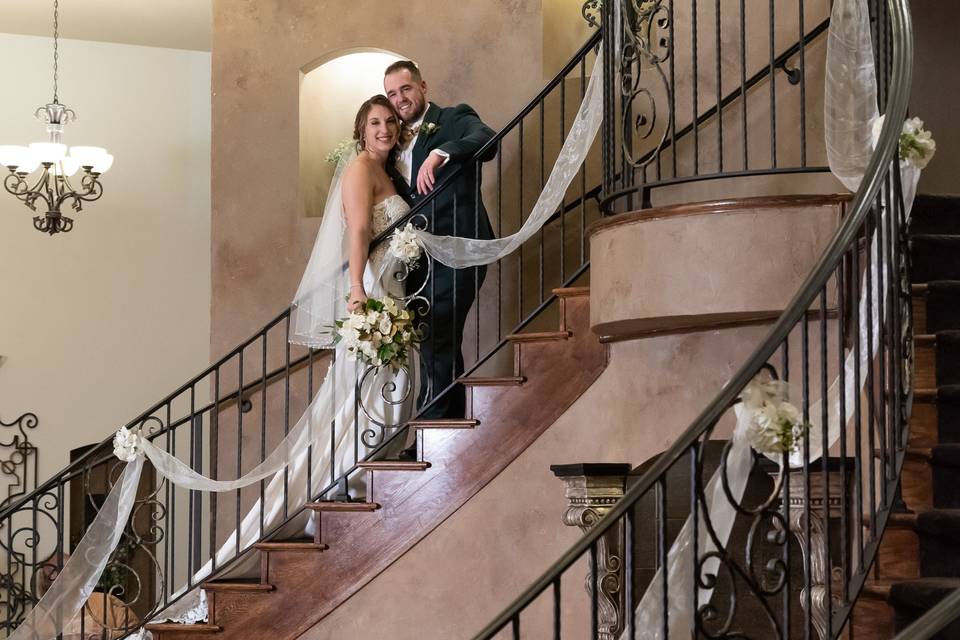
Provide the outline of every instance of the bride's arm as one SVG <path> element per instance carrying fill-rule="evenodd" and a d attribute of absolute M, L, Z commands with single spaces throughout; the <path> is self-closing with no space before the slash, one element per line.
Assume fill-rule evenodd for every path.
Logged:
<path fill-rule="evenodd" d="M 367 297 L 363 287 L 363 275 L 368 258 L 369 246 L 371 239 L 371 214 L 373 195 L 372 183 L 366 168 L 359 162 L 354 162 L 344 175 L 342 193 L 348 239 L 350 291 L 349 295 L 348 310 L 352 311 L 366 301 Z"/>

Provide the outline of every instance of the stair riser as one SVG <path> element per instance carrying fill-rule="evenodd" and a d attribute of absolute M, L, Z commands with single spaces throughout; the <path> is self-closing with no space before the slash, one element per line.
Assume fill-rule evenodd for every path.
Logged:
<path fill-rule="evenodd" d="M 924 324 L 923 332 L 934 333 L 941 331 L 960 329 L 960 288 L 945 290 L 934 288 L 926 296 L 926 303 L 923 316 Z"/>
<path fill-rule="evenodd" d="M 935 388 L 938 382 L 937 373 L 937 348 L 931 344 L 915 343 L 915 377 L 914 386 L 922 388 Z"/>
<path fill-rule="evenodd" d="M 960 235 L 960 217 L 956 197 L 941 197 L 920 195 L 915 199 L 910 222 L 910 232 L 916 234 L 955 234 Z"/>
<path fill-rule="evenodd" d="M 939 433 L 938 408 L 936 404 L 930 404 L 914 403 L 910 423 L 910 433 L 908 446 L 918 448 L 931 448 L 943 441 L 942 437 Z"/>
<path fill-rule="evenodd" d="M 920 576 L 920 564 L 918 557 L 920 546 L 919 536 L 911 528 L 888 528 L 883 535 L 877 559 L 878 578 L 882 580 L 905 579 L 913 579 Z"/>
<path fill-rule="evenodd" d="M 934 366 L 936 373 L 936 382 L 938 386 L 960 384 L 960 340 L 957 340 L 952 333 L 938 336 L 935 349 Z M 921 350 L 917 348 L 918 360 L 918 370 L 920 363 L 919 358 Z"/>
<path fill-rule="evenodd" d="M 934 464 L 933 467 L 933 499 L 934 507 L 939 508 L 960 508 L 960 492 L 957 491 L 957 487 L 960 486 L 960 468 Z"/>
<path fill-rule="evenodd" d="M 883 600 L 859 598 L 856 602 L 852 616 L 853 638 L 857 640 L 891 638 L 894 634 L 894 613 L 892 607 Z"/>
<path fill-rule="evenodd" d="M 957 531 L 957 536 L 945 536 L 921 531 L 919 535 L 919 561 L 921 576 L 926 577 L 960 578 L 960 555 L 958 555 L 956 541 L 960 531 Z"/>
<path fill-rule="evenodd" d="M 909 509 L 917 512 L 932 509 L 934 505 L 934 480 L 931 465 L 925 460 L 908 457 L 903 464 L 901 485 L 903 499 Z"/>
<path fill-rule="evenodd" d="M 940 443 L 956 443 L 960 442 L 960 400 L 952 399 L 942 399 L 936 404 L 938 431 L 939 439 Z"/>
<path fill-rule="evenodd" d="M 960 280 L 960 243 L 953 238 L 945 240 L 935 239 L 912 238 L 912 256 L 913 278 L 915 282 L 929 282 L 935 280 Z"/>

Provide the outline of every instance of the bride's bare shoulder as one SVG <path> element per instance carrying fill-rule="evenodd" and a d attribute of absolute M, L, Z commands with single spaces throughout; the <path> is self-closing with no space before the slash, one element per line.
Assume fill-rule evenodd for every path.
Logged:
<path fill-rule="evenodd" d="M 361 182 L 372 183 L 374 171 L 374 161 L 364 156 L 358 156 L 348 165 L 344 173 L 344 182 L 360 183 Z"/>

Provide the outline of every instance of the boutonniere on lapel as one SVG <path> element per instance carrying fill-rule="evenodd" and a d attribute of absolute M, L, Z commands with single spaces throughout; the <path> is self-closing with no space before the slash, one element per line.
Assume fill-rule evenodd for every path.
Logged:
<path fill-rule="evenodd" d="M 438 131 L 440 127 L 437 123 L 428 122 L 422 124 L 419 129 L 419 133 L 425 136 L 431 135 Z"/>

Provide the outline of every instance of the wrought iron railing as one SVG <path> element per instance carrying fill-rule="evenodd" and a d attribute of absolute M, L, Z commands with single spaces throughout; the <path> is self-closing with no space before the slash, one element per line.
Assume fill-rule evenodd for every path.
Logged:
<path fill-rule="evenodd" d="M 897 144 L 909 97 L 913 49 L 908 1 L 892 0 L 886 4 L 871 2 L 881 110 L 887 115 L 877 146 L 843 222 L 813 270 L 760 345 L 694 421 L 589 532 L 476 636 L 477 640 L 498 637 L 583 637 L 836 638 L 848 628 L 852 609 L 869 574 L 887 519 L 896 506 L 912 397 L 912 338 L 909 263 Z M 706 452 L 721 421 L 729 421 L 742 391 L 764 368 L 800 387 L 803 419 L 838 424 L 839 437 L 831 447 L 826 430 L 806 432 L 803 438 L 804 463 L 791 467 L 785 453 L 779 465 L 764 466 L 755 452 L 745 498 L 733 498 L 727 464 L 733 443 L 722 443 L 719 480 L 736 517 L 730 542 L 719 533 L 707 493 Z M 683 506 L 693 530 L 689 590 L 677 592 L 676 558 L 669 550 L 678 533 L 667 526 L 668 495 L 690 496 Z M 606 184 L 615 189 L 624 181 L 635 194 L 654 183 L 644 182 L 645 168 L 619 178 L 610 173 L 611 162 L 621 151 L 610 132 L 605 140 Z M 636 560 L 641 550 L 656 558 L 654 572 L 638 570 Z M 827 455 L 810 460 L 811 433 L 815 434 Z M 856 394 L 830 393 L 832 379 L 844 390 L 852 380 Z M 624 601 L 618 611 L 609 595 L 612 587 Z M 626 3 L 642 10 L 662 3 Z M 638 609 L 648 588 L 653 596 Z M 621 542 L 611 557 L 611 540 Z M 603 3 L 608 21 L 614 13 Z"/>

